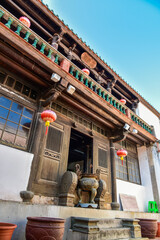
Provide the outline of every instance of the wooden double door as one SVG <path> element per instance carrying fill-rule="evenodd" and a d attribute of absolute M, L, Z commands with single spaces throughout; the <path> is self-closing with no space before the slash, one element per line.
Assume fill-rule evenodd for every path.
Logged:
<path fill-rule="evenodd" d="M 32 169 L 32 174 L 33 176 L 31 185 L 31 189 L 37 194 L 53 197 L 58 197 L 59 193 L 61 178 L 65 172 L 65 171 L 70 170 L 74 171 L 74 167 L 78 162 L 81 166 L 81 169 L 87 171 L 91 171 L 94 173 L 98 172 L 100 174 L 100 178 L 106 182 L 107 186 L 107 192 L 105 195 L 106 204 L 111 202 L 111 181 L 110 160 L 109 141 L 107 137 L 101 136 L 98 133 L 93 136 L 90 135 L 88 131 L 83 128 L 79 128 L 73 129 L 70 123 L 65 123 L 62 121 L 57 121 L 50 125 L 47 137 L 44 136 L 44 133 L 39 139 L 38 149 L 35 155 L 34 163 Z"/>

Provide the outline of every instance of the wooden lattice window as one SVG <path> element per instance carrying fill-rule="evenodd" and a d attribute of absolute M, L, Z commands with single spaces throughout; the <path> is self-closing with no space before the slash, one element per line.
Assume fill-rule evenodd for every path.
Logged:
<path fill-rule="evenodd" d="M 46 148 L 55 152 L 59 152 L 58 153 L 60 152 L 61 142 L 62 136 L 62 132 L 59 130 L 55 128 L 51 127 L 50 127 L 48 131 L 47 141 L 46 146 Z"/>
<path fill-rule="evenodd" d="M 98 151 L 98 162 L 99 166 L 104 168 L 108 168 L 107 155 L 107 151 L 103 149 L 99 148 Z"/>
<path fill-rule="evenodd" d="M 31 124 L 33 118 L 34 112 L 30 109 L 12 100 L 1 95 L 0 96 L 0 142 L 3 143 L 19 147 L 20 148 L 26 149 L 30 132 Z"/>
<path fill-rule="evenodd" d="M 115 152 L 116 162 L 116 172 L 117 178 L 123 180 L 139 184 L 141 184 L 140 177 L 139 167 L 138 158 L 137 149 L 135 144 L 128 141 L 123 141 L 122 145 L 128 152 L 127 158 L 126 156 L 123 161 L 123 166 L 120 158 L 116 155 L 117 148 Z"/>

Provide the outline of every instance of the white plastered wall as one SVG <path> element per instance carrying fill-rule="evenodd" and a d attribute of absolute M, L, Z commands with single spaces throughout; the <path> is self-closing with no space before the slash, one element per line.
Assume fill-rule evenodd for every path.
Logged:
<path fill-rule="evenodd" d="M 154 127 L 155 133 L 157 138 L 160 139 L 160 121 L 158 117 L 151 111 L 140 102 L 138 106 L 139 117 L 140 117 L 150 125 L 153 125 Z"/>
<path fill-rule="evenodd" d="M 143 146 L 138 148 L 138 155 L 140 172 L 141 180 L 141 185 L 136 184 L 132 183 L 117 179 L 117 198 L 120 203 L 119 194 L 123 193 L 124 194 L 135 196 L 136 198 L 139 209 L 139 211 L 146 212 L 148 211 L 148 201 L 152 201 L 154 200 L 153 195 L 151 179 L 149 165 L 148 159 L 147 150 L 145 146 Z"/>
<path fill-rule="evenodd" d="M 0 144 L 0 199 L 3 200 L 22 201 L 19 194 L 21 190 L 22 191 L 27 189 L 28 182 L 30 174 L 32 160 L 33 158 L 33 154 L 29 153 L 3 145 Z"/>
<path fill-rule="evenodd" d="M 140 212 L 144 212 L 145 210 L 145 203 L 144 205 L 145 199 L 145 187 L 137 184 L 135 184 L 121 180 L 117 179 L 117 197 L 119 204 L 120 202 L 120 194 L 125 194 L 133 196 L 137 197 L 136 198 L 136 199 L 138 206 Z"/>
<path fill-rule="evenodd" d="M 160 119 L 150 110 L 140 102 L 139 105 L 138 109 L 139 111 L 139 116 L 149 124 L 154 126 L 155 133 L 156 137 L 160 140 Z M 156 147 L 156 143 L 155 146 L 153 148 L 152 155 L 153 153 L 153 158 L 155 169 L 155 171 L 157 182 L 158 187 L 159 191 L 159 198 L 160 196 L 160 154 L 158 153 L 158 149 Z"/>

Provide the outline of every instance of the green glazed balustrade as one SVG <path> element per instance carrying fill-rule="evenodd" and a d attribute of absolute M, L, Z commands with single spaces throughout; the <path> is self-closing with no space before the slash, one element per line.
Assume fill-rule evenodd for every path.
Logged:
<path fill-rule="evenodd" d="M 8 20 L 6 24 L 5 25 L 10 29 L 12 25 L 13 22 L 18 24 L 17 25 L 17 29 L 15 31 L 16 34 L 20 36 L 21 31 L 25 32 L 25 36 L 24 39 L 26 42 L 30 42 L 30 38 L 31 38 L 32 46 L 37 49 L 38 48 L 41 53 L 45 55 L 46 55 L 50 60 L 53 54 L 55 57 L 54 63 L 59 64 L 65 57 L 59 52 L 50 45 L 44 40 L 31 30 L 27 28 L 24 27 L 19 20 L 15 18 L 15 17 L 2 7 L 1 6 L 0 13 L 0 18 L 4 18 L 3 17 L 5 13 L 6 12 L 8 16 Z M 114 106 L 117 109 L 125 115 L 126 115 L 126 111 L 127 107 L 120 104 L 119 100 L 114 98 L 110 93 L 94 80 L 90 77 L 86 78 L 82 71 L 77 66 L 72 63 L 71 62 L 71 66 L 69 72 L 72 75 L 78 80 L 97 94 L 107 102 Z M 144 123 L 142 119 L 140 119 L 130 111 L 131 113 L 131 119 L 136 123 L 147 131 L 151 133 L 152 133 L 152 129 Z M 37 48 L 37 46 L 39 42 L 39 46 Z"/>

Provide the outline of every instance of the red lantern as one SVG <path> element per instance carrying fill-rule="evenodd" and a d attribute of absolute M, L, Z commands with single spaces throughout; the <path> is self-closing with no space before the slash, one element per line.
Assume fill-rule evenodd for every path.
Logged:
<path fill-rule="evenodd" d="M 127 154 L 128 154 L 126 150 L 122 149 L 119 149 L 117 152 L 117 156 L 120 156 L 122 163 L 123 166 L 123 157 L 127 156 Z"/>
<path fill-rule="evenodd" d="M 20 21 L 29 28 L 31 26 L 31 22 L 30 21 L 27 17 L 23 16 L 19 18 Z"/>
<path fill-rule="evenodd" d="M 88 75 L 90 74 L 90 71 L 87 69 L 85 68 L 81 70 L 83 71 L 83 72 Z"/>
<path fill-rule="evenodd" d="M 121 103 L 126 104 L 126 100 L 124 99 L 120 99 L 120 101 Z"/>
<path fill-rule="evenodd" d="M 50 123 L 55 121 L 57 117 L 56 113 L 50 110 L 46 110 L 42 112 L 41 115 L 42 120 L 45 122 L 46 130 L 45 135 L 47 135 L 49 124 L 50 126 Z"/>

